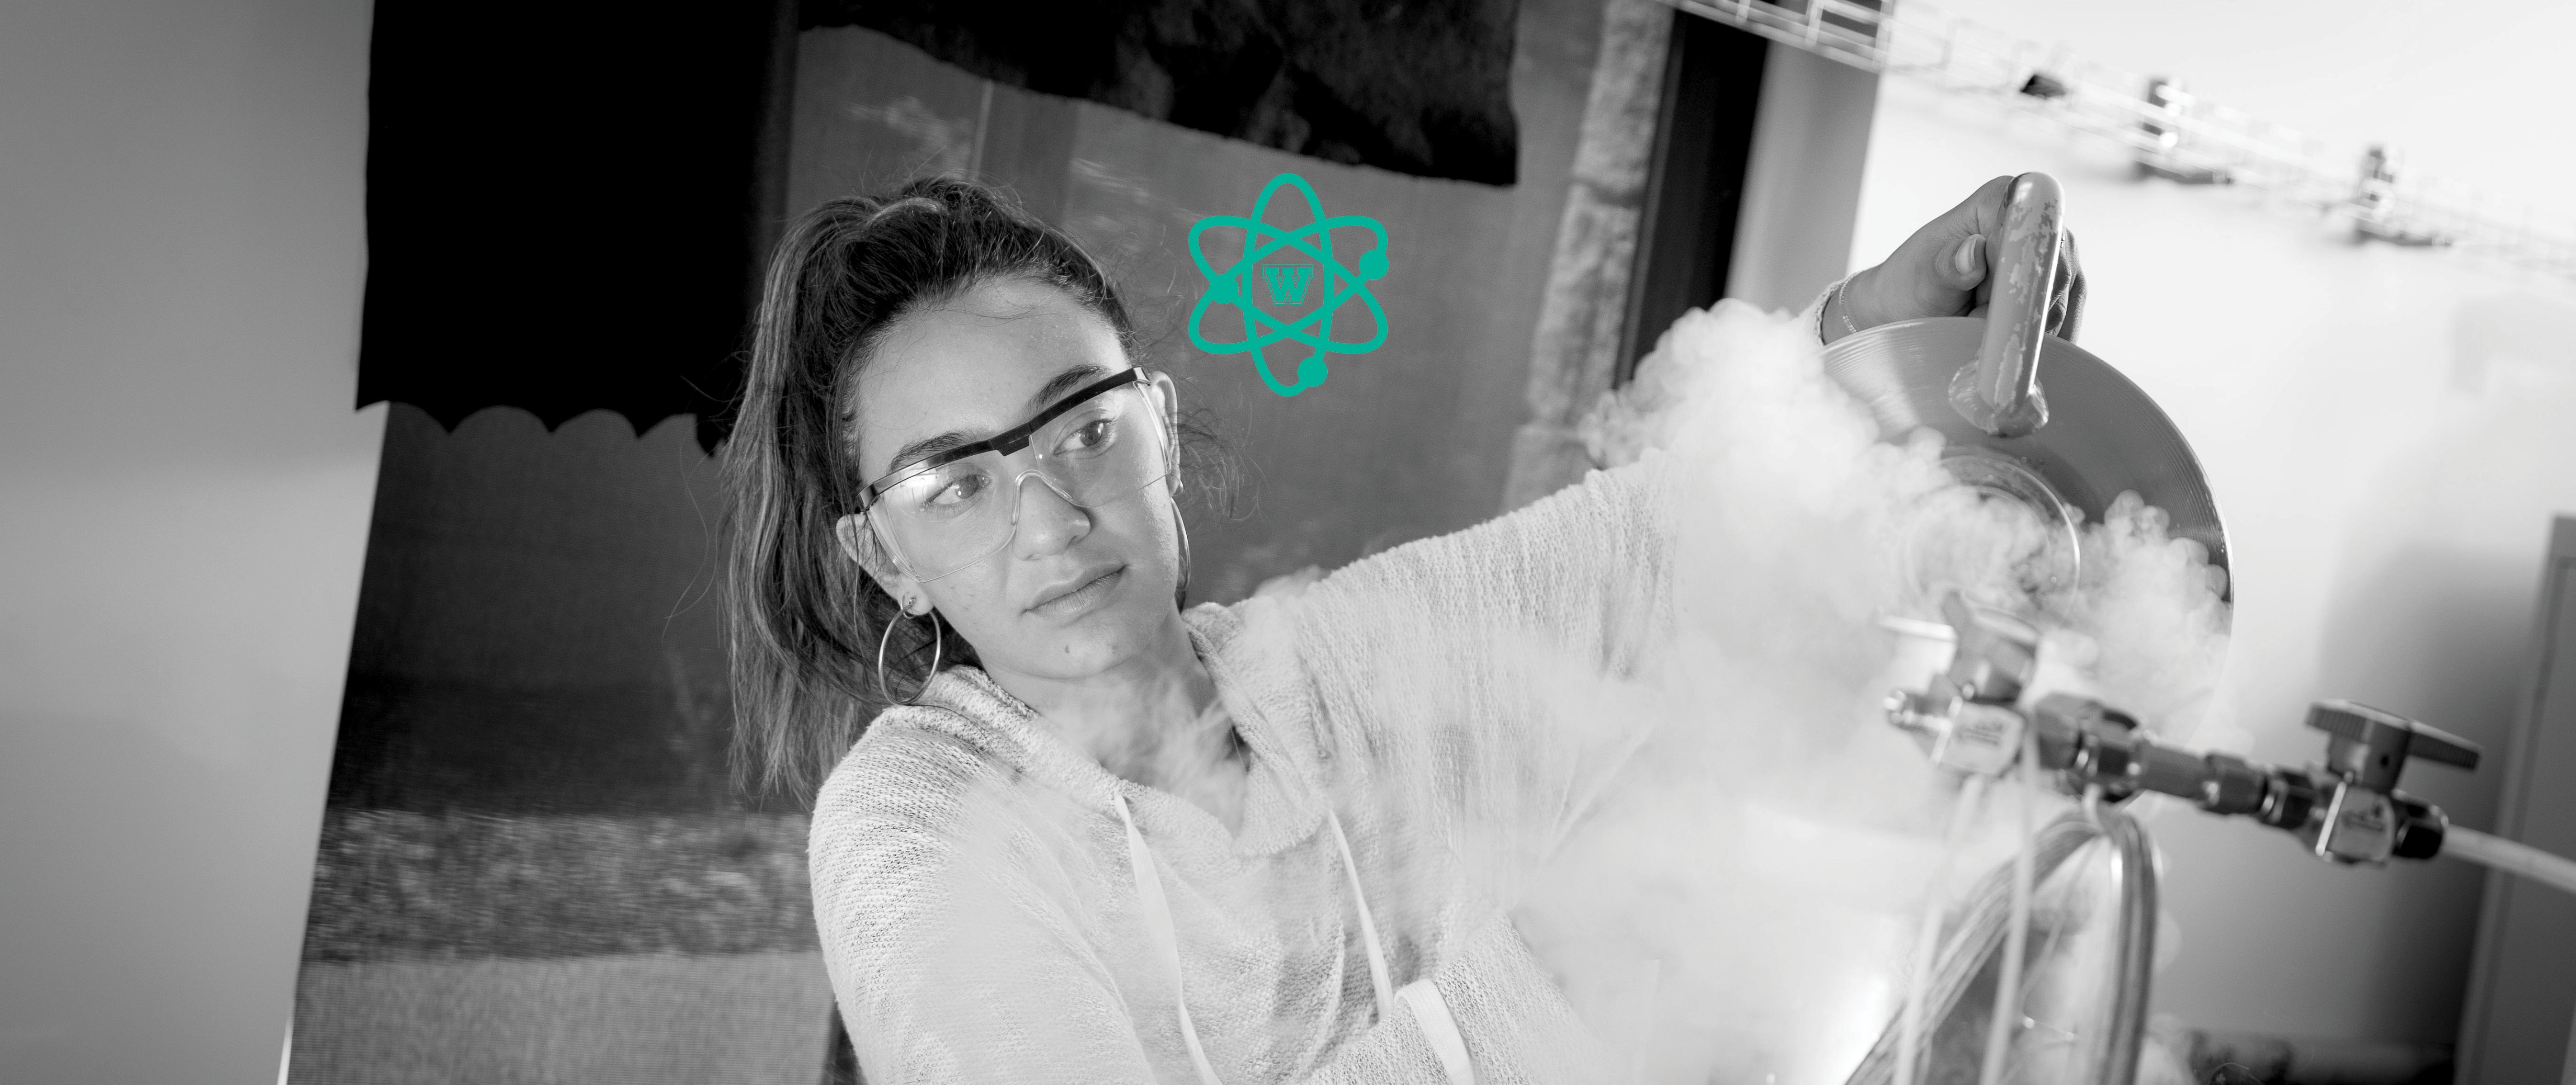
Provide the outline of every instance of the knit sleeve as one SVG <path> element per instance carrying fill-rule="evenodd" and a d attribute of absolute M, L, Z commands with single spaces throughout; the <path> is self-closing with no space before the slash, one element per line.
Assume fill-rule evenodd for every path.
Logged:
<path fill-rule="evenodd" d="M 1566 811 L 1585 774 L 1619 761 L 1609 750 L 1624 744 L 1585 703 L 1592 690 L 1631 676 L 1671 639 L 1672 486 L 1667 455 L 1650 449 L 1634 463 L 1589 473 L 1582 481 L 1514 512 L 1460 532 L 1417 541 L 1365 559 L 1321 579 L 1288 603 L 1295 618 L 1296 649 L 1319 710 L 1318 742 L 1327 758 L 1340 749 L 1358 754 L 1335 771 L 1346 787 L 1440 798 L 1452 817 L 1533 816 Z"/>
<path fill-rule="evenodd" d="M 1292 630 L 1323 776 L 1353 831 L 1363 869 L 1383 871 L 1371 892 L 1387 897 L 1398 939 L 1412 938 L 1431 966 L 1455 959 L 1483 917 L 1508 910 L 1638 750 L 1655 717 L 1618 708 L 1636 695 L 1624 683 L 1654 665 L 1673 638 L 1671 464 L 1664 453 L 1650 450 L 1634 463 L 1598 472 L 1528 506 L 1461 532 L 1413 542 L 1352 564 L 1291 596 L 1255 600 L 1247 615 Z"/>
<path fill-rule="evenodd" d="M 1325 577 L 1304 593 L 1300 648 L 1322 680 L 1344 679 L 1364 690 L 1388 670 L 1373 659 L 1429 670 L 1426 679 L 1480 689 L 1507 663 L 1494 650 L 1509 643 L 1560 653 L 1597 673 L 1626 673 L 1668 625 L 1672 525 L 1668 455 L 1650 448 L 1633 464 L 1590 472 L 1579 482 L 1520 509 L 1464 530 L 1418 541 L 1363 559 Z"/>
<path fill-rule="evenodd" d="M 1581 1083 L 1606 1080 L 1614 1059 L 1591 1034 L 1507 918 L 1497 914 L 1464 941 L 1428 979 L 1451 1013 L 1478 1085 L 1521 1085 L 1528 1082 Z M 1454 1085 L 1410 1007 L 1398 1007 L 1371 1028 L 1341 1045 L 1305 1085 L 1358 1085 L 1381 1082 Z"/>

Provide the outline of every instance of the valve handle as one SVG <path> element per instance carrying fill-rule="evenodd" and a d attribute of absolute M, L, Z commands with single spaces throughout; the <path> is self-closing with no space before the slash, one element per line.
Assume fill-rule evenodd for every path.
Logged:
<path fill-rule="evenodd" d="M 2034 172 L 2016 176 L 2009 190 L 2002 237 L 1989 240 L 1989 273 L 1993 286 L 1979 358 L 1956 372 L 1950 388 L 1950 403 L 1961 416 L 1988 434 L 2009 438 L 2026 436 L 2045 425 L 2049 416 L 2038 373 L 2055 278 L 2063 253 L 2062 186 L 2049 174 Z"/>
<path fill-rule="evenodd" d="M 2011 704 L 2020 698 L 2035 669 L 2040 632 L 2029 622 L 2003 611 L 1972 604 L 1959 591 L 1946 592 L 1941 604 L 1943 616 L 1954 632 L 1957 647 L 1947 677 L 1967 699 L 1990 704 Z"/>
<path fill-rule="evenodd" d="M 2308 711 L 2307 726 L 2330 734 L 2327 768 L 2369 788 L 2382 791 L 2392 790 L 2409 758 L 2474 770 L 2483 753 L 2478 744 L 2424 723 L 2351 701 L 2337 699 L 2315 702 Z"/>

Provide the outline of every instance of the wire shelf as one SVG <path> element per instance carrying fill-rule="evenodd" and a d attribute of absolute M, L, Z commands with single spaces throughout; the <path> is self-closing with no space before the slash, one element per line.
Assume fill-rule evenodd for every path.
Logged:
<path fill-rule="evenodd" d="M 2567 278 L 2576 278 L 2576 226 L 2530 208 L 2493 201 L 2465 188 L 2407 174 L 2387 151 L 2374 147 L 2357 163 L 2332 159 L 2322 142 L 2231 108 L 2201 101 L 2170 81 L 2114 69 L 1912 1 L 1884 6 L 1875 0 L 1665 0 L 1676 7 L 1866 71 L 1921 80 L 1948 92 L 1975 97 L 2129 149 L 2142 175 L 2257 190 L 2280 204 L 2348 220 L 2357 237 L 2406 246 L 2445 248 Z"/>

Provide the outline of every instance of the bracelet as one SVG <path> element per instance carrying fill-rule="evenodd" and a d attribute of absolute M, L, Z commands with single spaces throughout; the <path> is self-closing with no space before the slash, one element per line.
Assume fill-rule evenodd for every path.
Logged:
<path fill-rule="evenodd" d="M 1826 343 L 1826 313 L 1843 284 L 1843 279 L 1830 284 L 1802 311 L 1801 316 L 1807 321 L 1810 332 L 1820 346 Z"/>
<path fill-rule="evenodd" d="M 1836 284 L 1827 302 L 1827 308 L 1834 308 L 1836 302 L 1841 302 L 1838 312 L 1838 318 L 1844 326 L 1846 336 L 1858 334 L 1861 330 L 1851 316 L 1847 299 L 1844 297 L 1845 289 L 1855 276 L 1847 276 Z"/>

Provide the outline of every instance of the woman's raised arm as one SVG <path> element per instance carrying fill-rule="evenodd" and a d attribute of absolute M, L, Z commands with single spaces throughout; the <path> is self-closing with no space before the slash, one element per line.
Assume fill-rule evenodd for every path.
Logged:
<path fill-rule="evenodd" d="M 1356 692 L 1379 692 L 1398 678 L 1388 666 L 1417 671 L 1419 679 L 1489 686 L 1497 648 L 1523 647 L 1561 653 L 1563 659 L 1603 673 L 1626 673 L 1669 624 L 1672 512 L 1665 457 L 1653 450 L 1634 464 L 1591 472 L 1580 482 L 1493 520 L 1447 535 L 1424 539 L 1360 560 L 1319 580 L 1296 600 L 1300 648 L 1320 681 Z"/>

